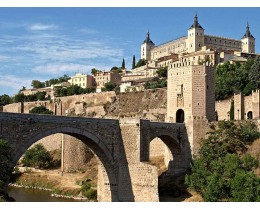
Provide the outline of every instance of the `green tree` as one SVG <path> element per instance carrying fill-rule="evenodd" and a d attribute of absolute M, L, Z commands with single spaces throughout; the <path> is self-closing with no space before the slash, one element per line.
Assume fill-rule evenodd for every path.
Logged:
<path fill-rule="evenodd" d="M 43 106 L 37 106 L 39 107 L 34 107 L 33 109 L 29 111 L 29 113 L 34 114 L 48 114 L 53 115 L 53 112 L 45 107 Z"/>
<path fill-rule="evenodd" d="M 229 113 L 230 116 L 230 120 L 234 120 L 234 100 L 232 100 L 231 103 L 231 105 Z"/>
<path fill-rule="evenodd" d="M 253 86 L 259 89 L 260 87 L 260 57 L 258 56 L 254 61 L 254 62 L 250 69 L 249 73 L 248 77 L 249 75 L 249 78 L 250 82 L 251 82 L 255 85 Z"/>
<path fill-rule="evenodd" d="M 135 69 L 136 65 L 136 62 L 135 55 L 133 55 L 132 65 L 132 69 Z"/>
<path fill-rule="evenodd" d="M 23 93 L 19 93 L 15 95 L 14 98 L 14 102 L 16 103 L 20 102 L 24 102 L 25 100 L 25 95 Z"/>
<path fill-rule="evenodd" d="M 159 78 L 163 78 L 167 79 L 167 73 L 168 67 L 167 66 L 165 67 L 161 67 L 155 72 L 158 74 Z"/>
<path fill-rule="evenodd" d="M 259 61 L 256 57 L 256 59 L 249 59 L 243 64 L 238 63 L 232 64 L 229 63 L 231 62 L 226 62 L 222 65 L 218 65 L 216 69 L 216 100 L 221 100 L 226 99 L 233 96 L 235 92 L 235 94 L 237 94 L 241 92 L 245 95 L 247 95 L 251 94 L 252 90 L 254 90 L 258 88 L 259 82 L 259 69 L 260 63 L 259 65 Z"/>
<path fill-rule="evenodd" d="M 185 182 L 188 186 L 201 194 L 206 201 L 258 201 L 260 197 L 260 193 L 259 182 L 259 178 L 253 173 L 253 169 L 257 168 L 259 164 L 259 161 L 249 155 L 240 156 L 246 151 L 247 147 L 246 145 L 251 143 L 253 140 L 257 139 L 260 135 L 255 124 L 251 122 L 243 122 L 236 124 L 232 121 L 220 121 L 217 125 L 202 142 L 198 157 L 194 160 L 190 170 L 193 172 L 185 177 Z"/>
<path fill-rule="evenodd" d="M 110 71 L 117 72 L 118 73 L 122 73 L 122 68 L 120 68 L 115 66 L 113 67 L 112 67 Z"/>
<path fill-rule="evenodd" d="M 38 168 L 42 169 L 51 167 L 52 161 L 52 157 L 50 153 L 50 152 L 47 151 L 42 144 L 38 144 L 34 146 L 26 151 L 21 161 L 24 166 Z"/>
<path fill-rule="evenodd" d="M 37 89 L 40 88 L 44 88 L 45 87 L 45 83 L 41 82 L 38 80 L 32 80 L 31 85 L 32 87 Z"/>
<path fill-rule="evenodd" d="M 112 82 L 108 82 L 104 84 L 104 86 L 103 91 L 112 91 L 116 88 L 116 84 Z"/>
<path fill-rule="evenodd" d="M 5 140 L 4 139 L 0 139 L 0 190 L 3 189 L 6 183 L 9 179 L 11 175 L 12 169 L 12 162 L 11 147 L 9 143 Z"/>
<path fill-rule="evenodd" d="M 12 103 L 12 101 L 11 97 L 5 94 L 3 95 L 1 95 L 0 98 L 0 106 L 4 106 L 8 104 Z"/>
<path fill-rule="evenodd" d="M 125 69 L 125 61 L 123 57 L 122 65 L 121 68 L 124 69 Z"/>
<path fill-rule="evenodd" d="M 144 86 L 145 89 L 151 89 L 160 88 L 167 87 L 167 83 L 166 79 L 158 79 L 157 77 L 157 80 L 150 81 L 145 83 Z"/>
<path fill-rule="evenodd" d="M 93 75 L 97 75 L 95 74 L 100 70 L 95 69 L 97 68 L 92 68 L 91 70 L 91 74 Z"/>
<path fill-rule="evenodd" d="M 135 67 L 136 68 L 146 65 L 146 63 L 147 63 L 145 59 L 140 59 L 137 63 Z"/>
<path fill-rule="evenodd" d="M 237 171 L 234 177 L 231 181 L 231 201 L 236 202 L 259 202 L 260 200 L 260 178 L 255 176 L 252 172 L 248 172 L 244 171 L 240 170 L 242 171 Z"/>

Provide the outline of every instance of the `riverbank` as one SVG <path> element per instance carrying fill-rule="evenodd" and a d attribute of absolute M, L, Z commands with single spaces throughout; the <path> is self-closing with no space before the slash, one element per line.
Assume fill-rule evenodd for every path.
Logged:
<path fill-rule="evenodd" d="M 97 200 L 93 197 L 89 198 L 85 196 L 82 190 L 82 183 L 88 182 L 91 186 L 91 190 L 96 191 L 96 181 L 92 180 L 84 173 L 62 173 L 58 170 L 38 170 L 36 171 L 32 169 L 25 170 L 20 170 L 24 173 L 19 172 L 14 174 L 11 181 L 10 186 L 17 187 L 22 187 L 28 189 L 34 189 L 47 191 L 51 191 L 51 196 L 65 198 L 75 199 L 84 201 L 93 202 Z"/>

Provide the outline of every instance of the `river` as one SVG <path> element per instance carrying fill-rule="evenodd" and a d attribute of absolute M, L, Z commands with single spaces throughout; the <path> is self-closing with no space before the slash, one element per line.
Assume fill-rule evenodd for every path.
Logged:
<path fill-rule="evenodd" d="M 51 197 L 51 192 L 49 191 L 34 189 L 29 189 L 21 187 L 17 187 L 9 186 L 8 189 L 8 195 L 14 198 L 16 202 L 82 202 L 79 200 L 64 198 Z M 166 195 L 162 195 L 164 196 L 160 196 L 160 202 L 178 202 L 183 201 L 183 198 L 175 198 L 172 196 Z"/>
<path fill-rule="evenodd" d="M 52 197 L 50 191 L 41 190 L 33 189 L 25 189 L 27 188 L 9 186 L 8 189 L 8 195 L 14 198 L 16 202 L 79 202 L 80 200 L 71 199 L 63 198 Z"/>

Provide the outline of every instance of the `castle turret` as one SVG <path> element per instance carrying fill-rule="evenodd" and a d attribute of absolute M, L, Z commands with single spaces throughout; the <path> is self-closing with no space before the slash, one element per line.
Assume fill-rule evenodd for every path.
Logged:
<path fill-rule="evenodd" d="M 200 50 L 203 45 L 204 47 L 204 31 L 203 27 L 199 24 L 198 19 L 197 12 L 194 18 L 194 22 L 188 30 L 188 51 L 189 53 L 194 52 Z"/>
<path fill-rule="evenodd" d="M 244 35 L 241 39 L 242 45 L 242 52 L 249 53 L 255 53 L 255 39 L 251 33 L 250 30 L 249 24 L 247 21 L 246 31 Z"/>
<path fill-rule="evenodd" d="M 150 36 L 149 29 L 146 35 L 146 38 L 142 44 L 141 47 L 141 59 L 146 59 L 144 60 L 150 61 L 151 59 L 151 53 L 152 47 L 153 49 L 155 45 L 150 38 Z"/>

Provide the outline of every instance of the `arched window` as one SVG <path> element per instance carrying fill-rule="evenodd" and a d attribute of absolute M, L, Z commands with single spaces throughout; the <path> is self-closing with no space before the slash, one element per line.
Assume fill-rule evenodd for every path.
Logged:
<path fill-rule="evenodd" d="M 247 119 L 253 119 L 253 115 L 252 111 L 249 111 L 247 114 Z"/>

